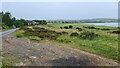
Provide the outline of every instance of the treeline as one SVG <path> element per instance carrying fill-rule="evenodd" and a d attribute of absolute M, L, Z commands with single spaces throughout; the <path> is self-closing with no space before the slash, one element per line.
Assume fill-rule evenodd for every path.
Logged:
<path fill-rule="evenodd" d="M 47 23 L 47 21 L 45 20 L 33 20 L 36 24 L 37 25 L 46 25 Z"/>
<path fill-rule="evenodd" d="M 2 29 L 6 29 L 15 28 L 27 25 L 27 24 L 26 20 L 22 19 L 16 19 L 14 16 L 13 18 L 10 12 L 3 12 L 1 13 L 2 17 Z"/>
<path fill-rule="evenodd" d="M 0 15 L 2 20 L 2 24 L 1 22 L 0 26 L 2 26 L 2 29 L 7 29 L 16 28 L 24 26 L 35 25 L 46 25 L 48 23 L 44 20 L 30 20 L 20 19 L 16 19 L 14 16 L 13 18 L 10 12 L 1 12 Z"/>

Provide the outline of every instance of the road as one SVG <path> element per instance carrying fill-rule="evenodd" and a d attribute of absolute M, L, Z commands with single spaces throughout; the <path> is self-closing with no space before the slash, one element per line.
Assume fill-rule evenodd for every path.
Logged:
<path fill-rule="evenodd" d="M 4 36 L 6 36 L 12 33 L 18 29 L 20 28 L 15 28 L 17 29 L 13 29 L 2 32 L 0 32 L 0 38 Z"/>
<path fill-rule="evenodd" d="M 2 53 L 3 59 L 4 59 L 8 60 L 14 64 L 11 65 L 16 66 L 117 66 L 118 64 L 118 63 L 114 61 L 111 59 L 110 59 L 93 54 L 83 51 L 66 46 L 61 46 L 60 44 L 42 41 L 38 42 L 32 41 L 28 39 L 24 38 L 16 38 L 11 35 L 10 34 L 16 30 L 18 29 L 11 29 L 13 30 L 9 30 L 1 33 L 3 35 L 0 35 L 1 36 L 3 37 L 2 42 Z M 7 63 L 9 63 L 8 61 Z"/>

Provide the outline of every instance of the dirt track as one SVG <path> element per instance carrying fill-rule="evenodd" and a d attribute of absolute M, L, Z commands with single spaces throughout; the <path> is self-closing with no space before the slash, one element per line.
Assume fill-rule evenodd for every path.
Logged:
<path fill-rule="evenodd" d="M 9 54 L 10 55 L 13 57 L 15 64 L 13 65 L 18 66 L 99 66 L 97 65 L 102 66 L 113 66 L 111 65 L 116 66 L 117 64 L 117 63 L 110 59 L 103 58 L 99 56 L 92 54 L 79 50 L 64 46 L 60 46 L 56 44 L 52 43 L 44 42 L 38 42 L 40 43 L 32 41 L 31 41 L 27 39 L 17 38 L 15 38 L 11 36 L 9 37 L 7 37 L 3 38 L 2 43 L 2 45 L 3 55 L 6 56 Z"/>

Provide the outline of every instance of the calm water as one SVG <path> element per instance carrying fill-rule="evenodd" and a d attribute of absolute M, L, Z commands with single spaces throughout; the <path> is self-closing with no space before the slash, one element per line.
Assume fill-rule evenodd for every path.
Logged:
<path fill-rule="evenodd" d="M 84 23 L 87 24 L 91 24 L 101 26 L 111 26 L 118 27 L 118 23 Z M 119 26 L 120 28 L 120 23 Z"/>

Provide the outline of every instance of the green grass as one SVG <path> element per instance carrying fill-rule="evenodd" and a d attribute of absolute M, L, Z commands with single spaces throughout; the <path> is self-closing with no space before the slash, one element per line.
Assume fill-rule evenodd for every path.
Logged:
<path fill-rule="evenodd" d="M 24 37 L 23 34 L 24 31 L 23 30 L 19 30 L 13 33 L 15 37 L 16 36 L 18 38 Z"/>
<path fill-rule="evenodd" d="M 37 27 L 42 28 L 48 29 L 46 30 L 49 31 L 45 33 L 43 32 L 37 32 L 35 33 L 39 33 L 34 36 L 30 36 L 34 34 L 34 33 L 30 35 L 29 33 L 31 32 L 28 32 L 27 36 L 24 36 L 24 31 L 22 31 L 20 30 L 15 32 L 14 35 L 16 36 L 18 35 L 19 37 L 19 34 L 23 36 L 20 37 L 27 37 L 27 38 L 39 41 L 43 40 L 45 39 L 41 39 L 40 37 L 41 33 L 43 37 L 44 35 L 46 40 L 47 37 L 46 36 L 54 37 L 53 39 L 50 39 L 48 38 L 49 41 L 53 41 L 58 43 L 60 44 L 64 44 L 68 46 L 82 50 L 93 53 L 109 58 L 116 60 L 118 60 L 118 36 L 117 34 L 113 34 L 109 33 L 115 30 L 117 30 L 117 28 L 116 27 L 102 26 L 93 26 L 96 28 L 101 28 L 99 30 L 95 29 L 91 29 L 83 28 L 83 26 L 89 26 L 91 25 L 83 24 L 66 24 L 52 23 L 48 23 L 48 25 L 40 26 Z M 73 29 L 60 29 L 60 27 L 68 26 L 71 25 L 73 26 Z M 72 37 L 69 35 L 74 32 L 76 32 L 82 36 Z M 62 31 L 68 32 L 68 34 L 63 34 L 59 35 L 56 34 L 59 32 L 64 32 Z M 80 37 L 83 36 L 83 34 L 81 34 L 85 31 L 91 32 L 88 34 L 85 33 L 85 38 Z M 79 27 L 83 29 L 81 30 L 83 31 L 79 31 L 74 28 Z M 103 29 L 105 28 L 109 29 L 111 30 L 101 30 L 102 28 Z M 36 30 L 31 27 L 32 30 L 36 31 Z M 55 37 L 53 35 L 53 34 L 56 35 L 58 36 Z M 56 31 L 52 33 L 51 31 Z M 50 31 L 51 33 L 49 33 Z M 93 35 L 92 33 L 93 31 Z M 89 38 L 90 36 L 90 40 Z M 96 36 L 97 35 L 99 36 Z"/>
<path fill-rule="evenodd" d="M 36 36 L 30 36 L 28 37 L 30 40 L 39 41 L 42 39 Z"/>
<path fill-rule="evenodd" d="M 118 58 L 118 48 L 117 50 L 118 46 L 117 48 L 118 42 L 116 42 L 116 38 L 113 38 L 108 36 L 106 37 L 102 36 L 93 40 L 83 39 L 81 39 L 77 37 L 64 36 L 60 36 L 57 40 L 58 41 L 61 43 L 61 42 L 69 45 L 76 48 L 90 52 L 101 55 L 111 58 L 117 60 Z M 65 41 L 60 41 L 63 40 Z M 72 42 L 69 42 L 70 41 Z"/>
<path fill-rule="evenodd" d="M 14 57 L 13 56 L 9 54 L 2 55 L 3 57 L 2 62 L 2 66 L 5 68 L 7 67 L 5 66 L 12 66 L 16 63 L 14 63 L 14 58 L 13 60 Z"/>

